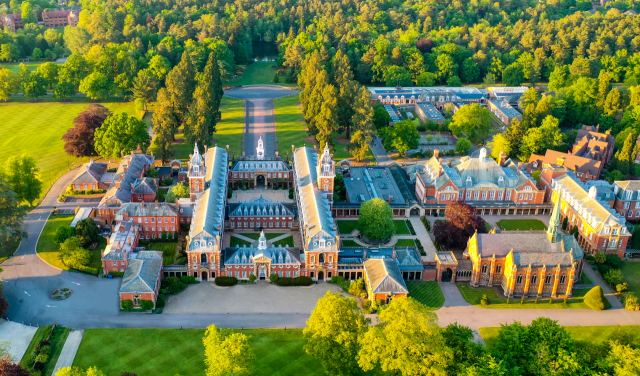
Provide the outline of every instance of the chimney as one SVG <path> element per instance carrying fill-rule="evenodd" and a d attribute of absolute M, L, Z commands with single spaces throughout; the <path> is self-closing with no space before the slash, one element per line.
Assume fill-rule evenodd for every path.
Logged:
<path fill-rule="evenodd" d="M 507 159 L 507 154 L 503 151 L 502 151 L 499 156 L 498 164 L 503 167 Z"/>
<path fill-rule="evenodd" d="M 208 150 L 208 146 L 206 145 L 204 145 L 204 150 L 206 154 Z"/>
<path fill-rule="evenodd" d="M 599 132 L 600 127 L 599 123 L 598 126 L 597 124 L 595 128 L 597 133 L 598 132 Z"/>
<path fill-rule="evenodd" d="M 291 147 L 292 149 L 292 157 L 295 152 L 295 147 L 292 143 Z"/>
<path fill-rule="evenodd" d="M 397 257 L 396 254 L 396 249 L 394 245 L 392 257 L 393 258 L 395 259 Z"/>
<path fill-rule="evenodd" d="M 607 135 L 610 135 L 611 134 L 611 130 L 609 129 L 605 131 L 606 136 Z"/>
<path fill-rule="evenodd" d="M 557 164 L 560 166 L 564 166 L 565 159 L 561 157 L 559 158 L 557 158 Z"/>
<path fill-rule="evenodd" d="M 363 261 L 366 260 L 367 254 L 367 249 L 364 249 L 363 260 Z"/>
<path fill-rule="evenodd" d="M 523 163 L 522 162 L 518 162 L 518 170 L 522 170 Z"/>
<path fill-rule="evenodd" d="M 120 180 L 116 180 L 115 183 L 116 188 L 119 189 L 121 188 L 121 182 Z"/>
<path fill-rule="evenodd" d="M 157 209 L 159 207 L 159 203 L 158 200 L 155 200 L 155 208 Z"/>
<path fill-rule="evenodd" d="M 106 240 L 108 246 L 110 243 L 110 237 L 107 237 Z"/>
<path fill-rule="evenodd" d="M 132 159 L 134 156 L 134 151 L 132 150 L 130 156 L 131 154 Z"/>
<path fill-rule="evenodd" d="M 125 231 L 125 227 L 124 225 L 120 225 L 119 227 L 119 231 L 120 233 L 124 233 Z"/>
<path fill-rule="evenodd" d="M 226 145 L 226 149 L 228 155 L 229 153 L 229 145 Z"/>
<path fill-rule="evenodd" d="M 279 157 L 279 153 L 276 149 L 275 154 L 277 160 Z"/>
<path fill-rule="evenodd" d="M 131 244 L 131 239 L 129 236 L 128 240 L 128 244 L 131 245 L 132 243 Z"/>
<path fill-rule="evenodd" d="M 131 183 L 131 191 L 133 194 L 134 190 L 134 183 Z"/>
<path fill-rule="evenodd" d="M 122 149 L 121 151 L 121 159 L 125 158 L 124 157 L 124 154 Z"/>
<path fill-rule="evenodd" d="M 314 144 L 313 147 L 313 151 L 317 153 L 318 149 L 317 150 L 317 145 Z"/>
<path fill-rule="evenodd" d="M 435 159 L 439 158 L 439 150 L 437 149 L 435 149 L 433 153 L 433 157 L 437 158 Z"/>
<path fill-rule="evenodd" d="M 243 149 L 242 154 L 243 161 L 245 158 L 245 152 Z"/>

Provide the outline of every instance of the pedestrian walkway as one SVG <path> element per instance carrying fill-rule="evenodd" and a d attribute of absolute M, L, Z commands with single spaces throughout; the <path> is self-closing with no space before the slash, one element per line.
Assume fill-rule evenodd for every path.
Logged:
<path fill-rule="evenodd" d="M 25 325 L 18 323 L 4 320 L 0 320 L 0 341 L 7 341 L 10 345 L 9 354 L 17 363 L 21 360 L 29 345 L 37 330 L 37 327 Z"/>
<path fill-rule="evenodd" d="M 84 333 L 84 330 L 72 330 L 69 334 L 66 340 L 62 351 L 55 366 L 54 371 L 54 375 L 58 373 L 61 368 L 71 367 L 73 363 Z"/>
<path fill-rule="evenodd" d="M 239 234 L 235 233 L 237 234 L 233 234 L 233 237 L 236 237 L 240 239 L 248 242 L 253 243 L 257 242 L 257 240 L 241 235 L 243 234 Z"/>
<path fill-rule="evenodd" d="M 610 303 L 612 308 L 625 308 L 614 292 L 603 279 L 600 274 L 591 267 L 591 265 L 584 261 L 583 266 L 583 273 L 585 273 L 593 283 L 594 285 L 598 285 L 602 287 L 604 295 Z"/>
<path fill-rule="evenodd" d="M 409 217 L 410 223 L 411 223 L 416 234 L 416 238 L 420 240 L 426 254 L 426 256 L 422 256 L 423 260 L 429 262 L 435 261 L 435 256 L 436 250 L 434 245 L 424 225 L 421 221 L 419 217 Z"/>
<path fill-rule="evenodd" d="M 279 236 L 273 238 L 268 241 L 271 243 L 273 243 L 291 236 L 293 235 L 289 233 L 286 233 Z"/>

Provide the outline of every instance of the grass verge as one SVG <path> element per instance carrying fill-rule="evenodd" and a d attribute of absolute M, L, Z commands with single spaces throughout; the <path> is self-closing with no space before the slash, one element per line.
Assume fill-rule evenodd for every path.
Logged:
<path fill-rule="evenodd" d="M 590 309 L 583 302 L 583 297 L 590 289 L 574 289 L 573 294 L 573 298 L 567 300 L 566 305 L 563 298 L 554 299 L 552 304 L 549 303 L 549 298 L 543 298 L 539 299 L 538 304 L 535 304 L 535 299 L 527 298 L 522 305 L 519 298 L 513 298 L 507 305 L 507 298 L 498 294 L 494 289 L 480 288 L 473 288 L 466 284 L 456 284 L 464 299 L 471 304 L 482 308 L 491 309 Z M 488 306 L 481 305 L 479 300 L 486 294 L 490 302 Z"/>
<path fill-rule="evenodd" d="M 431 310 L 439 309 L 445 303 L 445 298 L 438 283 L 434 281 L 425 282 L 407 281 L 406 284 L 409 291 L 409 296 L 415 299 Z"/>
<path fill-rule="evenodd" d="M 133 372 L 139 375 L 172 376 L 176 374 L 204 376 L 205 367 L 202 340 L 205 331 L 197 329 L 87 329 L 72 365 L 85 369 L 93 365 L 109 376 L 116 376 L 124 372 Z M 301 330 L 264 330 L 243 330 L 242 332 L 250 337 L 250 344 L 256 355 L 251 375 L 325 375 L 324 369 L 319 361 L 304 352 L 303 347 L 306 343 Z M 139 359 L 145 359 L 144 363 Z"/>
<path fill-rule="evenodd" d="M 628 261 L 622 262 L 621 269 L 623 277 L 623 282 L 628 282 L 628 292 L 632 292 L 636 294 L 636 296 L 640 296 L 640 262 L 634 261 L 635 262 Z"/>
<path fill-rule="evenodd" d="M 221 120 L 216 126 L 216 131 L 214 134 L 215 143 L 220 147 L 225 148 L 229 144 L 229 153 L 235 153 L 236 157 L 241 156 L 242 152 L 243 130 L 244 127 L 245 105 L 244 101 L 225 97 L 223 97 L 221 102 L 220 109 L 222 116 Z"/>
<path fill-rule="evenodd" d="M 599 344 L 609 339 L 613 333 L 619 330 L 623 330 L 628 333 L 633 333 L 636 337 L 640 336 L 640 326 L 564 326 L 565 331 L 569 332 L 575 341 L 586 341 L 595 344 Z M 497 337 L 501 329 L 500 327 L 484 327 L 478 329 L 487 346 L 491 347 L 494 341 Z"/>
<path fill-rule="evenodd" d="M 274 108 L 278 147 L 282 153 L 293 145 L 297 148 L 306 145 L 305 140 L 308 135 L 301 110 L 299 95 L 294 95 L 274 100 Z"/>
<path fill-rule="evenodd" d="M 245 245 L 248 247 L 252 246 L 254 244 L 250 242 L 243 239 L 237 238 L 239 237 L 232 236 L 230 239 L 230 247 L 242 247 Z"/>
<path fill-rule="evenodd" d="M 398 239 L 397 244 L 396 242 L 395 247 L 415 247 L 415 241 L 412 239 Z"/>
<path fill-rule="evenodd" d="M 175 262 L 177 243 L 172 243 L 168 242 L 166 243 L 150 243 L 147 249 L 151 250 L 162 251 L 163 255 L 163 265 L 171 265 Z"/>
<path fill-rule="evenodd" d="M 547 230 L 546 224 L 545 226 L 543 222 L 534 219 L 530 220 L 502 220 L 496 223 L 506 231 L 513 231 L 520 230 L 524 231 L 535 230 Z"/>
<path fill-rule="evenodd" d="M 60 249 L 53 243 L 53 238 L 58 227 L 63 226 L 69 226 L 75 215 L 51 215 L 46 224 L 38 241 L 36 248 L 37 252 L 42 259 L 49 264 L 57 268 L 64 270 L 69 270 L 69 267 L 62 262 Z M 88 250 L 91 254 L 90 262 L 88 266 L 94 268 L 100 268 L 101 264 L 101 256 L 102 252 L 106 246 L 106 239 L 101 237 L 97 247 L 93 250 Z"/>
<path fill-rule="evenodd" d="M 280 240 L 273 242 L 272 245 L 274 247 L 282 246 L 283 247 L 287 246 L 292 247 L 294 246 L 294 240 L 292 236 L 288 236 Z"/>
<path fill-rule="evenodd" d="M 50 335 L 49 339 L 50 343 L 50 355 L 49 360 L 42 371 L 42 375 L 48 376 L 53 374 L 54 369 L 64 345 L 65 342 L 70 332 L 70 328 L 56 326 L 54 330 L 52 325 L 38 328 L 27 349 L 20 363 L 25 368 L 32 367 L 36 356 L 37 356 L 36 350 L 40 342 L 44 340 Z"/>
<path fill-rule="evenodd" d="M 340 244 L 342 248 L 343 247 L 363 247 L 360 245 L 352 240 L 341 240 Z"/>
<path fill-rule="evenodd" d="M 394 220 L 394 223 L 396 231 L 396 235 L 411 235 L 411 233 L 406 223 L 406 220 Z"/>
<path fill-rule="evenodd" d="M 339 229 L 339 233 L 342 234 L 351 234 L 357 227 L 357 220 L 338 220 L 337 223 Z"/>

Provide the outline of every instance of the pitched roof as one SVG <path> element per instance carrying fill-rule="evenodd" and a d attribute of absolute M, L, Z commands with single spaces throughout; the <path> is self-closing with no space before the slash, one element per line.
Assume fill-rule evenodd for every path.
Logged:
<path fill-rule="evenodd" d="M 261 195 L 260 197 L 248 202 L 241 202 L 235 205 L 233 209 L 230 208 L 229 216 L 293 216 L 293 211 L 283 203 L 264 198 Z"/>
<path fill-rule="evenodd" d="M 304 249 L 309 250 L 320 248 L 316 243 L 312 238 L 319 236 L 332 243 L 330 245 L 337 245 L 336 233 L 334 223 L 328 201 L 324 194 L 319 191 L 317 184 L 317 168 L 318 156 L 310 147 L 302 147 L 295 150 L 294 155 L 294 163 L 297 182 L 296 181 L 299 198 L 299 213 L 301 225 L 304 229 L 305 239 L 303 239 Z"/>
<path fill-rule="evenodd" d="M 153 203 L 135 202 L 137 203 L 128 203 L 123 205 L 116 215 L 116 219 L 121 218 L 125 212 L 131 217 L 140 216 L 148 216 L 161 217 L 178 216 L 178 210 L 175 204 L 163 202 L 161 203 L 157 202 Z"/>
<path fill-rule="evenodd" d="M 111 206 L 119 206 L 123 203 L 127 203 L 131 201 L 132 194 L 132 186 L 137 180 L 143 176 L 146 165 L 153 165 L 154 159 L 153 155 L 133 154 L 124 156 L 117 170 L 109 188 L 100 203 L 98 207 Z M 119 182 L 120 188 L 116 187 Z"/>
<path fill-rule="evenodd" d="M 108 164 L 104 163 L 100 163 L 94 162 L 92 158 L 89 163 L 85 163 L 73 180 L 73 183 L 98 183 L 102 181 L 102 178 L 108 168 Z"/>
<path fill-rule="evenodd" d="M 104 250 L 102 260 L 123 260 L 128 256 L 124 255 L 133 251 L 135 246 L 137 245 L 135 241 L 139 228 L 133 221 L 126 220 L 121 222 L 116 226 L 114 232 L 110 235 L 109 243 Z"/>
<path fill-rule="evenodd" d="M 541 158 L 542 163 L 555 164 L 562 165 L 570 169 L 574 169 L 577 165 L 577 172 L 585 173 L 587 172 L 593 176 L 598 176 L 602 167 L 602 163 L 601 161 L 570 154 L 559 152 L 554 150 L 548 149 L 544 157 Z M 540 156 L 532 155 L 530 158 L 530 163 L 534 161 L 539 160 Z"/>
<path fill-rule="evenodd" d="M 538 265 L 545 262 L 549 265 L 556 265 L 559 263 L 565 265 L 571 265 L 571 259 L 581 259 L 584 253 L 572 235 L 561 235 L 559 242 L 551 242 L 548 237 L 546 231 L 506 231 L 501 233 L 491 234 L 477 234 L 477 242 L 478 252 L 484 257 L 490 257 L 494 254 L 498 257 L 505 257 L 511 252 L 517 253 L 521 255 L 519 260 L 526 264 L 530 263 Z"/>
<path fill-rule="evenodd" d="M 134 185 L 133 194 L 155 194 L 158 188 L 157 179 L 153 178 L 149 178 L 145 177 L 146 178 L 140 178 L 135 180 Z"/>
<path fill-rule="evenodd" d="M 298 248 L 290 247 L 284 247 L 280 246 L 276 247 L 268 247 L 265 249 L 261 249 L 252 246 L 248 247 L 245 246 L 241 247 L 234 247 L 226 248 L 224 258 L 223 256 L 224 265 L 246 265 L 253 264 L 254 258 L 261 257 L 265 257 L 272 260 L 272 264 L 279 264 L 300 265 L 300 253 Z"/>
<path fill-rule="evenodd" d="M 390 258 L 370 258 L 364 262 L 364 267 L 371 289 L 374 294 L 393 293 L 408 293 L 408 290 L 404 281 L 396 259 Z"/>
<path fill-rule="evenodd" d="M 123 277 L 119 293 L 127 292 L 155 292 L 156 288 L 162 268 L 163 261 L 161 256 L 162 252 L 150 251 L 139 252 L 136 258 L 130 259 L 127 268 Z"/>

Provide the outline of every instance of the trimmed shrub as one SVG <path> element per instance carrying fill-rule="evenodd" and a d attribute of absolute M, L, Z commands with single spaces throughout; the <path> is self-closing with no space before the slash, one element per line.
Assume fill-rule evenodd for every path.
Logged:
<path fill-rule="evenodd" d="M 237 284 L 238 282 L 237 278 L 228 276 L 220 276 L 215 278 L 215 284 L 219 286 L 233 286 Z"/>
<path fill-rule="evenodd" d="M 276 283 L 278 281 L 279 277 L 278 275 L 274 273 L 269 276 L 269 278 L 272 283 Z"/>
<path fill-rule="evenodd" d="M 156 302 L 156 308 L 163 308 L 165 305 L 166 304 L 164 295 L 159 295 Z"/>
<path fill-rule="evenodd" d="M 481 305 L 486 306 L 490 304 L 490 302 L 486 294 L 481 298 L 480 304 L 481 302 Z"/>
<path fill-rule="evenodd" d="M 615 269 L 611 269 L 603 276 L 605 280 L 609 285 L 614 286 L 615 286 L 622 283 L 622 271 L 620 270 Z"/>
<path fill-rule="evenodd" d="M 595 286 L 585 294 L 583 302 L 590 308 L 594 310 L 603 310 L 605 307 L 603 291 L 600 286 Z"/>
<path fill-rule="evenodd" d="M 618 284 L 616 285 L 616 289 L 618 293 L 619 294 L 627 290 L 628 290 L 628 283 L 624 282 L 625 283 Z"/>
<path fill-rule="evenodd" d="M 140 306 L 142 310 L 146 311 L 151 310 L 153 309 L 154 305 L 153 301 L 149 300 L 141 300 L 140 302 Z"/>
<path fill-rule="evenodd" d="M 254 282 L 256 281 L 257 277 L 253 274 L 252 273 L 249 277 L 249 281 L 253 283 Z"/>
<path fill-rule="evenodd" d="M 614 269 L 619 269 L 622 263 L 622 261 L 617 254 L 610 254 L 606 256 L 606 263 L 612 267 Z"/>
<path fill-rule="evenodd" d="M 195 284 L 196 282 L 195 276 L 181 276 L 180 279 L 181 282 L 187 284 Z"/>
<path fill-rule="evenodd" d="M 180 292 L 185 288 L 181 287 L 184 285 L 183 284 L 180 279 L 181 278 L 175 277 L 171 277 L 164 279 L 161 284 L 162 288 L 166 289 L 167 290 L 169 294 L 176 294 Z"/>
<path fill-rule="evenodd" d="M 120 278 L 124 276 L 124 272 L 117 272 L 111 271 L 113 272 L 109 272 L 108 275 L 110 275 L 114 277 L 120 277 Z"/>
<path fill-rule="evenodd" d="M 121 302 L 121 308 L 126 311 L 131 311 L 133 308 L 134 307 L 133 302 L 132 300 L 124 300 L 122 301 Z"/>
<path fill-rule="evenodd" d="M 370 300 L 364 300 L 363 303 L 363 309 L 368 310 L 366 309 L 370 309 L 372 304 Z"/>
<path fill-rule="evenodd" d="M 603 276 L 607 274 L 611 269 L 611 268 L 609 265 L 605 264 L 599 264 L 597 268 L 598 270 Z"/>
<path fill-rule="evenodd" d="M 278 278 L 276 282 L 275 283 L 279 286 L 309 286 L 313 284 L 313 280 L 309 277 L 305 276 L 298 276 L 300 277 L 290 278 Z"/>
<path fill-rule="evenodd" d="M 639 310 L 640 306 L 640 304 L 638 298 L 632 294 L 629 294 L 625 299 L 625 309 L 633 311 L 635 311 Z"/>
<path fill-rule="evenodd" d="M 330 283 L 334 283 L 339 285 L 343 283 L 345 280 L 346 279 L 342 276 L 332 276 L 330 282 Z"/>
<path fill-rule="evenodd" d="M 604 264 L 606 261 L 606 254 L 603 252 L 597 252 L 594 257 L 597 264 Z"/>

